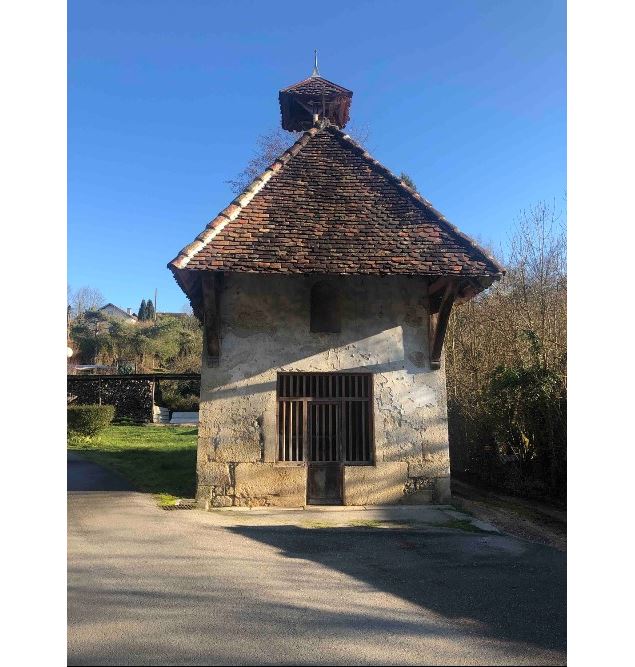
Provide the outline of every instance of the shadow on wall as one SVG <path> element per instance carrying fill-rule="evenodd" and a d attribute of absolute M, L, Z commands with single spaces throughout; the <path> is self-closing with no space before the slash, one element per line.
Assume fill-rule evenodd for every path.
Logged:
<path fill-rule="evenodd" d="M 228 529 L 235 533 L 274 548 L 288 558 L 308 559 L 320 565 L 340 572 L 370 586 L 442 615 L 448 619 L 467 620 L 476 635 L 524 643 L 564 652 L 566 644 L 566 558 L 564 554 L 548 547 L 519 543 L 505 536 L 452 534 L 442 531 L 425 533 L 398 529 L 323 528 L 307 529 L 292 526 L 239 526 Z"/>
<path fill-rule="evenodd" d="M 340 333 L 311 333 L 310 328 L 310 294 L 317 277 L 245 276 L 228 280 L 221 302 L 221 363 L 216 369 L 204 359 L 203 370 L 209 369 L 217 375 L 217 386 L 230 383 L 233 379 L 246 380 L 275 369 L 317 371 L 340 370 L 375 372 L 388 372 L 402 370 L 407 374 L 431 372 L 428 365 L 425 300 L 426 288 L 422 279 L 390 276 L 380 278 L 350 277 L 334 280 L 341 295 L 342 328 Z M 250 385 L 250 392 L 272 390 L 271 383 Z M 341 362 L 330 368 L 328 355 L 341 355 Z"/>
<path fill-rule="evenodd" d="M 276 379 L 268 382 L 252 383 L 247 385 L 235 386 L 229 382 L 227 388 L 214 389 L 212 394 L 214 398 L 233 397 L 243 395 L 250 395 L 256 393 L 276 391 Z M 404 362 L 396 361 L 385 364 L 376 364 L 360 366 L 351 366 L 342 369 L 342 372 L 361 373 L 386 373 L 394 371 L 404 370 Z M 253 376 L 256 376 L 273 368 L 282 368 L 286 371 L 294 370 L 292 367 L 292 361 L 305 361 L 301 359 L 290 360 L 290 359 L 279 366 L 268 366 L 254 371 Z M 310 370 L 302 365 L 302 371 L 310 372 L 316 368 Z M 247 375 L 242 379 L 247 379 Z"/>

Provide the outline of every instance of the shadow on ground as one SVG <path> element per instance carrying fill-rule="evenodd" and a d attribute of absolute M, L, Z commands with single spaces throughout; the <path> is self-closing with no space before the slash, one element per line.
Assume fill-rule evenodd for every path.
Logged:
<path fill-rule="evenodd" d="M 518 541 L 503 535 L 467 534 L 460 531 L 344 528 L 303 529 L 295 526 L 235 526 L 228 529 L 236 534 L 273 547 L 289 558 L 306 559 L 348 575 L 376 589 L 384 591 L 455 621 L 467 622 L 481 636 L 526 643 L 557 651 L 564 651 L 566 643 L 566 555 L 548 547 Z"/>

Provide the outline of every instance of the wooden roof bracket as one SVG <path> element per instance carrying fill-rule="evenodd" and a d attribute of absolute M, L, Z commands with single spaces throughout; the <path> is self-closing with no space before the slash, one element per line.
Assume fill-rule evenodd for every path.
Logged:
<path fill-rule="evenodd" d="M 440 370 L 443 345 L 446 331 L 452 307 L 458 294 L 458 281 L 451 280 L 447 282 L 440 298 L 434 299 L 430 299 L 429 328 L 429 340 L 430 366 L 431 370 Z"/>
<path fill-rule="evenodd" d="M 204 316 L 203 320 L 204 330 L 205 349 L 207 353 L 207 357 L 208 365 L 213 366 L 218 365 L 220 354 L 221 341 L 220 328 L 220 306 L 223 283 L 223 276 L 222 272 L 205 272 L 201 278 L 201 287 L 203 299 L 203 310 Z"/>

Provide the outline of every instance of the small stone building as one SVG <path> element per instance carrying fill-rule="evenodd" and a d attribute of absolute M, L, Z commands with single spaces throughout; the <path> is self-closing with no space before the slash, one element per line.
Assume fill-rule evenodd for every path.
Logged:
<path fill-rule="evenodd" d="M 373 158 L 342 130 L 348 121 L 352 92 L 321 77 L 316 68 L 310 78 L 279 92 L 283 128 L 303 134 L 168 264 L 204 326 L 196 493 L 201 506 L 301 506 L 308 504 L 366 505 L 447 501 L 450 495 L 446 387 L 442 345 L 452 304 L 472 298 L 502 276 L 503 268 L 421 196 Z"/>

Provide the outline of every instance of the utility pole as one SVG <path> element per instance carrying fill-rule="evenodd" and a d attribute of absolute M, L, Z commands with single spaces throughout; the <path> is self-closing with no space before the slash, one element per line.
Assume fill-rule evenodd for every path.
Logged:
<path fill-rule="evenodd" d="M 156 323 L 157 319 L 157 288 L 155 288 L 154 303 L 154 320 Z"/>

